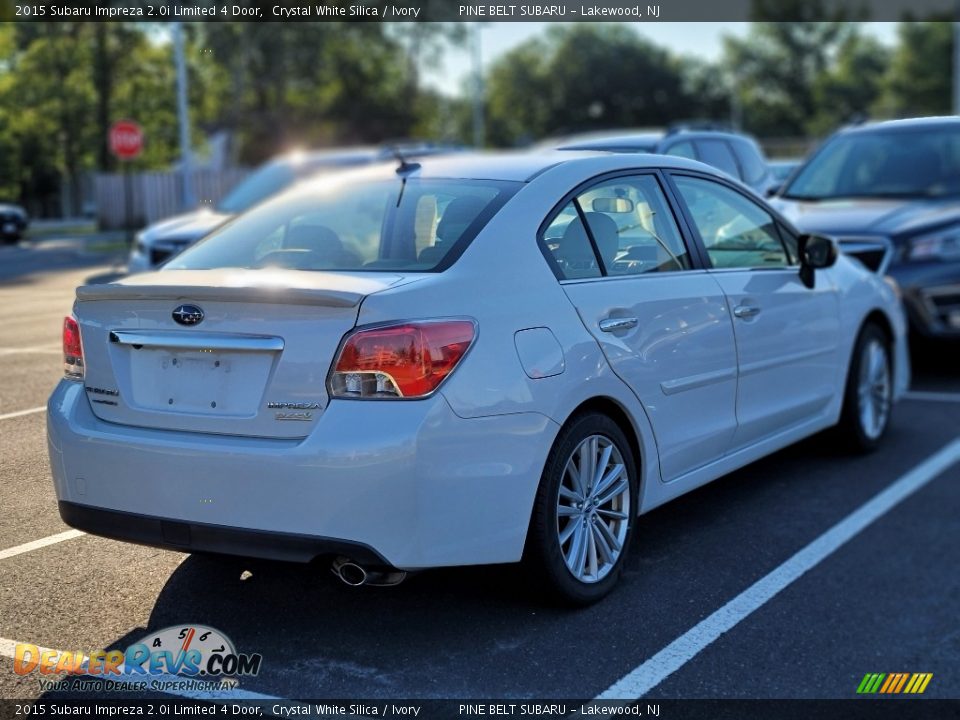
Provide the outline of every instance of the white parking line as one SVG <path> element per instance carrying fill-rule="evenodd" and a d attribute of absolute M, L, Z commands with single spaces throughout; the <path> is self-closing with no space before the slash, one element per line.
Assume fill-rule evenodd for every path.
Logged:
<path fill-rule="evenodd" d="M 633 670 L 597 697 L 597 701 L 639 699 L 679 669 L 723 634 L 731 629 L 886 513 L 960 460 L 960 440 L 955 440 L 910 471 L 798 552 L 789 559 Z"/>
<path fill-rule="evenodd" d="M 10 419 L 12 418 L 19 417 L 36 413 L 41 412 L 46 410 L 46 406 L 42 406 L 24 410 L 0 415 L 0 420 Z"/>
<path fill-rule="evenodd" d="M 2 560 L 65 541 L 80 537 L 86 534 L 81 531 L 77 530 L 71 530 L 49 536 L 23 544 L 4 550 L 0 550 L 0 560 Z"/>
<path fill-rule="evenodd" d="M 913 391 L 903 394 L 903 399 L 910 400 L 944 402 L 951 402 L 960 403 L 960 393 L 935 392 Z"/>
<path fill-rule="evenodd" d="M 235 689 L 210 691 L 185 689 L 174 692 L 173 690 L 155 691 L 164 694 L 200 700 L 238 700 L 269 701 L 284 700 L 282 698 L 244 690 L 237 688 Z M 144 679 L 152 682 L 183 681 L 189 678 L 167 675 L 124 675 L 125 668 L 120 666 L 121 675 L 117 676 L 119 680 Z M 21 644 L 17 641 L 0 637 L 0 655 L 11 659 L 15 659 L 16 645 Z M 37 646 L 41 653 L 50 651 L 59 655 L 64 651 Z M 55 679 L 56 676 L 47 675 L 45 679 Z M 84 662 L 89 661 L 89 657 L 84 656 Z"/>

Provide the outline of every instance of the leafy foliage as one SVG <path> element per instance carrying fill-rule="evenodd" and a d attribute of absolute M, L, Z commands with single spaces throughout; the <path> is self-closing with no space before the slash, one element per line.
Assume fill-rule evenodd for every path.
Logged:
<path fill-rule="evenodd" d="M 684 70 L 693 70 L 692 60 L 685 65 L 666 50 L 639 36 L 626 25 L 577 24 L 549 28 L 544 38 L 527 42 L 501 58 L 491 67 L 488 83 L 488 109 L 491 139 L 495 144 L 521 144 L 545 135 L 576 132 L 599 128 L 661 125 L 717 110 L 715 100 L 703 104 L 695 86 L 685 83 Z"/>
<path fill-rule="evenodd" d="M 859 116 L 887 117 L 947 113 L 951 105 L 952 23 L 946 22 L 902 22 L 893 50 L 860 32 L 854 17 L 836 13 L 820 23 L 830 0 L 752 0 L 753 23 L 746 38 L 727 37 L 719 62 L 679 56 L 637 34 L 629 24 L 557 24 L 491 63 L 484 77 L 488 144 L 500 146 L 525 145 L 547 136 L 595 129 L 663 126 L 688 119 L 730 120 L 763 137 L 820 136 Z M 465 42 L 464 23 L 215 23 L 185 24 L 193 136 L 196 140 L 217 129 L 232 130 L 239 161 L 252 165 L 289 147 L 375 142 L 414 137 L 471 140 L 470 87 L 462 97 L 448 97 L 420 86 L 419 72 L 443 62 L 443 50 Z M 178 158 L 175 73 L 168 27 L 146 23 L 0 23 L 0 200 L 21 200 L 35 213 L 56 213 L 64 195 L 78 209 L 77 187 L 85 173 L 119 169 L 105 142 L 111 122 L 126 116 L 145 126 L 145 153 L 131 165 L 135 169 L 167 168 Z"/>

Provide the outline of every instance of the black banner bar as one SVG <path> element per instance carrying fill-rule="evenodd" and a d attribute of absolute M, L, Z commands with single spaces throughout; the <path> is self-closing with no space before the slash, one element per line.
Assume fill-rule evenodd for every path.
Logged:
<path fill-rule="evenodd" d="M 0 20 L 33 22 L 37 21 L 238 22 L 297 22 L 310 21 L 393 22 L 475 21 L 480 22 L 697 22 L 751 21 L 764 0 L 612 0 L 576 1 L 562 0 L 491 2 L 471 0 L 234 0 L 227 2 L 204 0 L 169 1 L 105 0 L 96 3 L 89 0 L 38 0 L 31 2 L 0 0 Z M 953 19 L 956 0 L 809 0 L 805 2 L 785 2 L 776 8 L 784 21 L 881 21 Z"/>
<path fill-rule="evenodd" d="M 232 717 L 297 719 L 302 718 L 404 718 L 420 720 L 450 720 L 454 718 L 614 718 L 644 718 L 660 720 L 912 720 L 955 720 L 960 718 L 960 700 L 944 700 L 894 697 L 841 700 L 643 700 L 635 702 L 543 699 L 475 700 L 281 700 L 185 699 L 78 700 L 68 699 L 0 700 L 0 718 L 73 718 L 86 717 L 109 718 L 147 717 L 162 718 L 207 718 Z"/>

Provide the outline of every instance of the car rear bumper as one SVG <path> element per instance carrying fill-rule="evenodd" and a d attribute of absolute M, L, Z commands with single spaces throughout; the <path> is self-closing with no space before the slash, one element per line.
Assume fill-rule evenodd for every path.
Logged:
<path fill-rule="evenodd" d="M 248 530 L 201 523 L 187 523 L 159 517 L 103 509 L 65 501 L 58 501 L 60 517 L 67 525 L 91 534 L 150 546 L 190 553 L 201 552 L 307 563 L 320 556 L 344 556 L 370 567 L 389 567 L 389 563 L 375 551 L 362 543 L 345 542 L 334 539 L 288 533 Z"/>
<path fill-rule="evenodd" d="M 558 426 L 542 414 L 522 413 L 464 420 L 454 414 L 442 395 L 414 402 L 333 401 L 305 440 L 281 440 L 176 432 L 119 425 L 102 421 L 93 414 L 80 384 L 63 380 L 48 402 L 48 447 L 56 491 L 65 522 L 77 528 L 114 538 L 190 552 L 215 552 L 282 560 L 307 561 L 321 555 L 342 554 L 360 561 L 410 570 L 441 566 L 510 562 L 520 560 L 538 480 Z"/>

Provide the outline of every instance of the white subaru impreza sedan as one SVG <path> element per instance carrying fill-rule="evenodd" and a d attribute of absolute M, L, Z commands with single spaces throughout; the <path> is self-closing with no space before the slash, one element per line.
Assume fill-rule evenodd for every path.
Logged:
<path fill-rule="evenodd" d="M 153 274 L 78 289 L 73 315 L 64 322 L 65 377 L 48 402 L 49 453 L 61 516 L 69 525 L 95 534 L 188 552 L 216 553 L 328 564 L 348 584 L 395 583 L 410 571 L 443 566 L 528 561 L 554 595 L 574 603 L 591 603 L 606 594 L 619 578 L 638 515 L 752 461 L 834 425 L 851 449 L 872 449 L 880 441 L 909 376 L 904 319 L 895 287 L 841 254 L 827 237 L 802 236 L 753 193 L 706 165 L 669 156 L 559 154 L 458 156 L 353 171 L 298 186 L 231 222 Z"/>

